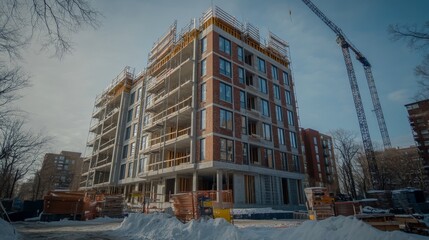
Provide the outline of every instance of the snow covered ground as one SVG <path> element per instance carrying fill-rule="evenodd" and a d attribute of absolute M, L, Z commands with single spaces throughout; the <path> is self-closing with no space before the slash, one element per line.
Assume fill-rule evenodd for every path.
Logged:
<path fill-rule="evenodd" d="M 213 219 L 194 221 L 185 224 L 166 214 L 132 214 L 124 219 L 116 219 L 104 218 L 83 222 L 65 221 L 45 223 L 37 222 L 25 222 L 13 223 L 19 235 L 14 234 L 13 228 L 7 223 L 0 219 L 0 239 L 12 240 L 27 239 L 78 239 L 113 240 L 164 239 L 184 240 L 199 239 L 211 240 L 222 239 L 256 239 L 284 239 L 315 240 L 319 239 L 326 240 L 421 240 L 429 240 L 427 237 L 396 231 L 392 232 L 382 232 L 352 217 L 335 217 L 320 221 L 284 220 L 237 220 L 234 225 L 230 224 L 223 219 Z"/>

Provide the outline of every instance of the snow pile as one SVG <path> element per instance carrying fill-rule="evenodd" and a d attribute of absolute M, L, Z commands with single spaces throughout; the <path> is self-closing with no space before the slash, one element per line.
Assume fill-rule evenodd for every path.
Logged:
<path fill-rule="evenodd" d="M 7 222 L 0 218 L 0 227 L 1 239 L 4 240 L 13 240 L 17 239 L 17 234 L 16 234 L 13 226 Z"/>
<path fill-rule="evenodd" d="M 138 214 L 132 213 L 123 222 L 119 228 L 115 230 L 114 235 L 130 238 L 147 239 L 173 239 L 177 240 L 202 239 L 217 239 L 221 240 L 226 239 L 240 239 L 238 233 L 238 229 L 224 220 L 225 219 L 214 219 L 195 221 L 191 221 L 185 224 L 176 219 L 176 218 L 166 214 L 152 214 L 148 215 L 144 214 Z"/>
<path fill-rule="evenodd" d="M 120 227 L 112 231 L 111 234 L 125 239 L 149 239 L 153 240 L 168 239 L 182 240 L 197 239 L 209 240 L 222 239 L 237 240 L 241 239 L 252 240 L 266 239 L 303 240 L 369 240 L 410 240 L 429 239 L 426 237 L 397 231 L 389 232 L 380 231 L 353 217 L 334 217 L 320 221 L 306 221 L 300 226 L 293 228 L 261 228 L 249 227 L 240 229 L 230 224 L 223 219 L 216 219 L 193 221 L 184 224 L 175 218 L 165 214 L 130 214 L 122 223 Z"/>
<path fill-rule="evenodd" d="M 83 221 L 76 220 L 62 219 L 60 221 L 44 222 L 39 222 L 39 224 L 49 225 L 56 226 L 66 226 L 85 225 L 89 225 L 94 224 L 94 225 L 102 223 L 108 223 L 119 222 L 123 220 L 123 219 L 104 217 L 99 217 L 101 218 L 96 218 L 91 220 Z"/>
<path fill-rule="evenodd" d="M 234 215 L 255 214 L 258 213 L 282 213 L 293 212 L 291 211 L 279 210 L 275 210 L 271 208 L 244 208 L 242 209 L 233 209 L 232 211 Z"/>

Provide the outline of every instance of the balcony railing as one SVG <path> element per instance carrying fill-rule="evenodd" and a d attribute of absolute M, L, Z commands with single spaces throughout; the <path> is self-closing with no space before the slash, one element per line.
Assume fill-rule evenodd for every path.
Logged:
<path fill-rule="evenodd" d="M 191 107 L 192 101 L 192 97 L 190 97 L 180 102 L 153 116 L 148 119 L 149 126 L 154 125 L 158 123 L 165 118 L 169 119 L 168 118 L 175 113 L 186 108 Z"/>
<path fill-rule="evenodd" d="M 182 136 L 189 136 L 191 131 L 191 127 L 177 131 L 168 133 L 159 137 L 151 139 L 150 141 L 150 145 L 154 145 L 160 143 L 174 139 L 176 139 Z"/>
<path fill-rule="evenodd" d="M 166 159 L 163 161 L 159 161 L 152 163 L 148 164 L 148 171 L 155 171 L 166 168 L 177 166 L 181 164 L 188 163 L 190 162 L 190 155 L 185 156 L 171 159 Z"/>

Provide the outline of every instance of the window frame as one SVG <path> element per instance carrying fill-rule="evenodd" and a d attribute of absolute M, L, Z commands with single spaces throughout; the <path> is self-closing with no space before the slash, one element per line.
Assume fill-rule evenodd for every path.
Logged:
<path fill-rule="evenodd" d="M 233 130 L 233 112 L 222 108 L 220 108 L 220 115 L 219 113 L 220 119 L 220 124 L 219 122 L 220 128 L 221 128 L 229 130 Z"/>
<path fill-rule="evenodd" d="M 231 78 L 231 62 L 225 59 L 221 58 L 219 58 L 219 73 L 224 76 Z"/>
<path fill-rule="evenodd" d="M 231 103 L 232 103 L 232 86 L 228 84 L 221 82 L 219 84 L 219 99 L 226 102 Z"/>

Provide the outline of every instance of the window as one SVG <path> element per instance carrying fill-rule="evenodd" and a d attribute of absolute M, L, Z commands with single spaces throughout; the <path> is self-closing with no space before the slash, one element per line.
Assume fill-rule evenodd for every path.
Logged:
<path fill-rule="evenodd" d="M 136 108 L 135 113 L 135 118 L 138 118 L 139 116 L 140 110 L 140 106 L 139 104 Z"/>
<path fill-rule="evenodd" d="M 285 91 L 286 103 L 288 104 L 292 104 L 291 92 L 287 90 Z"/>
<path fill-rule="evenodd" d="M 149 114 L 145 114 L 144 118 L 143 119 L 143 123 L 145 126 L 149 124 L 151 119 L 150 115 Z"/>
<path fill-rule="evenodd" d="M 289 132 L 290 134 L 290 139 L 292 148 L 298 148 L 297 140 L 296 135 L 296 133 L 294 132 Z"/>
<path fill-rule="evenodd" d="M 219 64 L 220 62 L 219 68 L 219 72 L 224 75 L 230 77 L 231 77 L 231 63 L 228 61 L 224 59 L 220 58 Z"/>
<path fill-rule="evenodd" d="M 127 176 L 128 178 L 132 177 L 133 167 L 133 162 L 129 162 L 131 163 L 128 163 L 128 172 Z"/>
<path fill-rule="evenodd" d="M 278 128 L 278 136 L 279 144 L 284 145 L 285 145 L 284 129 Z"/>
<path fill-rule="evenodd" d="M 143 136 L 141 140 L 141 149 L 143 150 L 147 148 L 148 143 L 147 139 L 148 141 L 148 136 L 146 135 L 147 136 Z"/>
<path fill-rule="evenodd" d="M 288 86 L 290 85 L 288 74 L 287 72 L 283 72 L 283 76 L 284 84 Z"/>
<path fill-rule="evenodd" d="M 131 109 L 128 111 L 127 118 L 127 122 L 130 122 L 132 120 L 133 114 L 133 109 Z"/>
<path fill-rule="evenodd" d="M 271 141 L 271 125 L 265 123 L 264 122 L 262 126 L 263 128 L 263 138 L 266 140 Z"/>
<path fill-rule="evenodd" d="M 204 108 L 202 111 L 201 109 L 200 122 L 201 120 L 200 124 L 201 128 L 199 129 L 205 129 L 206 127 L 206 111 Z"/>
<path fill-rule="evenodd" d="M 144 167 L 147 161 L 147 157 L 140 157 L 139 162 L 139 167 L 138 172 L 140 173 L 144 171 Z"/>
<path fill-rule="evenodd" d="M 242 109 L 246 109 L 246 99 L 245 92 L 240 90 L 240 108 Z"/>
<path fill-rule="evenodd" d="M 281 106 L 277 105 L 275 107 L 276 115 L 276 119 L 278 122 L 282 122 L 283 121 L 283 117 L 282 110 Z"/>
<path fill-rule="evenodd" d="M 200 161 L 205 160 L 205 139 L 201 139 L 200 142 Z"/>
<path fill-rule="evenodd" d="M 265 156 L 264 156 L 266 161 L 267 161 L 269 169 L 270 168 L 274 168 L 275 166 L 274 167 L 273 150 L 271 149 L 265 149 Z"/>
<path fill-rule="evenodd" d="M 220 127 L 223 128 L 227 129 L 232 130 L 233 125 L 232 122 L 232 112 L 222 109 L 220 109 Z"/>
<path fill-rule="evenodd" d="M 152 98 L 152 94 L 150 94 L 146 96 L 145 107 L 146 108 L 151 105 L 153 97 Z"/>
<path fill-rule="evenodd" d="M 135 143 L 132 143 L 131 146 L 130 156 L 133 157 L 135 153 Z"/>
<path fill-rule="evenodd" d="M 124 145 L 126 146 L 123 146 L 122 158 L 126 158 L 128 155 L 128 145 Z"/>
<path fill-rule="evenodd" d="M 243 135 L 247 135 L 247 117 L 245 116 L 241 116 L 241 129 L 242 127 L 241 134 Z"/>
<path fill-rule="evenodd" d="M 294 116 L 292 111 L 287 110 L 288 124 L 292 126 L 294 126 Z"/>
<path fill-rule="evenodd" d="M 294 163 L 294 169 L 296 172 L 300 172 L 300 164 L 299 157 L 296 155 L 292 155 L 293 165 Z"/>
<path fill-rule="evenodd" d="M 142 88 L 140 87 L 137 92 L 137 100 L 140 100 L 142 96 Z"/>
<path fill-rule="evenodd" d="M 274 90 L 274 95 L 275 99 L 281 100 L 280 99 L 280 89 L 278 85 L 274 84 L 273 86 Z"/>
<path fill-rule="evenodd" d="M 135 92 L 133 92 L 132 94 L 131 92 L 130 99 L 130 105 L 132 105 L 135 101 Z"/>
<path fill-rule="evenodd" d="M 221 82 L 220 85 L 220 99 L 224 101 L 232 103 L 232 87 L 229 85 L 225 84 Z"/>
<path fill-rule="evenodd" d="M 277 80 L 278 80 L 278 70 L 276 66 L 272 65 L 272 69 L 271 67 L 272 71 L 272 79 Z"/>
<path fill-rule="evenodd" d="M 120 168 L 120 174 L 119 178 L 120 180 L 125 178 L 125 176 L 126 164 L 122 164 Z"/>
<path fill-rule="evenodd" d="M 201 53 L 204 53 L 207 49 L 207 39 L 205 36 L 202 40 L 201 38 Z"/>
<path fill-rule="evenodd" d="M 132 127 L 127 127 L 126 130 L 125 136 L 125 140 L 128 140 L 130 138 L 131 128 Z"/>
<path fill-rule="evenodd" d="M 136 137 L 137 135 L 138 130 L 137 123 L 136 123 L 134 124 L 133 125 L 133 137 Z"/>
<path fill-rule="evenodd" d="M 287 161 L 287 157 L 286 153 L 282 152 L 280 154 L 281 166 L 282 170 L 286 170 L 287 172 L 288 168 Z"/>
<path fill-rule="evenodd" d="M 240 61 L 244 61 L 244 52 L 242 47 L 238 46 L 237 49 L 238 60 Z"/>
<path fill-rule="evenodd" d="M 227 39 L 221 36 L 219 36 L 219 50 L 228 54 L 229 56 L 231 53 L 231 42 Z"/>
<path fill-rule="evenodd" d="M 238 67 L 238 72 L 239 82 L 243 84 L 244 84 L 245 79 L 244 76 L 244 69 L 240 67 Z"/>
<path fill-rule="evenodd" d="M 242 152 L 243 160 L 243 164 L 249 164 L 248 151 L 248 144 L 246 143 L 242 143 Z"/>
<path fill-rule="evenodd" d="M 267 86 L 267 82 L 266 79 L 259 77 L 259 83 L 260 91 L 263 93 L 267 94 L 268 92 Z"/>
<path fill-rule="evenodd" d="M 270 115 L 269 106 L 269 102 L 263 99 L 261 99 L 261 101 L 262 115 L 263 115 L 267 117 L 271 116 Z"/>
<path fill-rule="evenodd" d="M 201 101 L 206 101 L 206 83 L 202 83 L 204 84 L 201 84 Z"/>
<path fill-rule="evenodd" d="M 259 71 L 260 71 L 264 73 L 266 73 L 265 60 L 262 59 L 258 57 L 258 67 Z"/>
<path fill-rule="evenodd" d="M 203 59 L 201 62 L 201 76 L 205 76 L 206 74 L 206 59 Z"/>
<path fill-rule="evenodd" d="M 233 142 L 234 141 L 222 138 L 220 140 L 220 160 L 233 162 Z"/>

